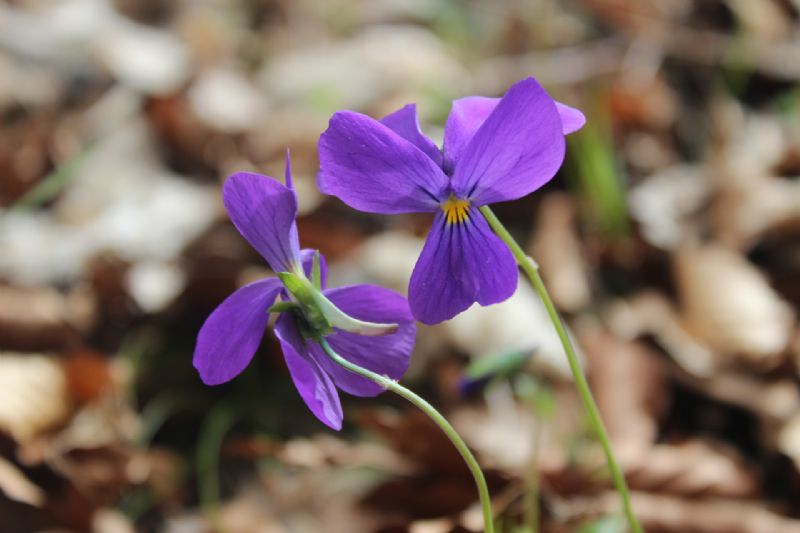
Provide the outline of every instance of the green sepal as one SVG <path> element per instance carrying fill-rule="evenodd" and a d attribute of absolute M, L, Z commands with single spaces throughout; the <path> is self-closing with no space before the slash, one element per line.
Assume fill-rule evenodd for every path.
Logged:
<path fill-rule="evenodd" d="M 312 272 L 312 283 L 314 287 L 318 290 L 322 290 L 321 268 L 320 261 L 320 254 L 319 250 L 316 250 L 313 255 Z"/>
<path fill-rule="evenodd" d="M 366 336 L 380 336 L 396 332 L 399 324 L 374 323 L 353 318 L 346 314 L 337 307 L 319 290 L 306 278 L 287 272 L 281 272 L 278 276 L 288 291 L 295 297 L 302 308 L 306 319 L 311 327 L 315 329 L 319 334 L 324 335 L 331 333 L 334 327 L 341 330 Z"/>
<path fill-rule="evenodd" d="M 293 302 L 289 301 L 281 301 L 275 303 L 268 309 L 268 313 L 281 313 L 293 310 L 297 308 L 297 304 Z"/>
<path fill-rule="evenodd" d="M 303 311 L 304 317 L 310 327 L 321 335 L 326 335 L 333 332 L 332 326 L 320 309 L 317 303 L 318 297 L 315 295 L 320 294 L 306 278 L 290 272 L 282 272 L 277 274 L 279 278 L 285 287 L 294 297 Z"/>

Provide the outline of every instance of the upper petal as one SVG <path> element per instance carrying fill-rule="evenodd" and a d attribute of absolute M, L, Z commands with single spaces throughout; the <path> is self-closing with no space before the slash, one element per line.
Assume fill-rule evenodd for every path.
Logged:
<path fill-rule="evenodd" d="M 337 331 L 326 338 L 333 349 L 344 358 L 363 367 L 396 380 L 400 379 L 407 370 L 415 342 L 416 327 L 407 301 L 403 296 L 383 287 L 368 285 L 356 285 L 327 290 L 324 294 L 338 307 L 347 314 L 358 319 L 386 323 L 395 323 L 400 326 L 395 333 L 381 336 L 364 336 L 342 331 Z M 331 360 L 318 345 L 314 344 L 313 350 L 317 358 L 339 388 L 355 396 L 373 396 L 385 391 L 382 387 L 341 367 Z"/>
<path fill-rule="evenodd" d="M 452 183 L 456 196 L 471 199 L 478 205 L 517 199 L 537 189 L 553 177 L 563 162 L 565 146 L 561 120 L 554 101 L 533 78 L 528 78 L 512 86 L 463 149 L 459 158 L 455 163 Z"/>
<path fill-rule="evenodd" d="M 502 99 L 476 96 L 472 96 L 455 100 L 452 105 L 451 111 L 446 122 L 444 138 L 444 151 L 446 163 L 446 167 L 452 169 L 454 162 L 458 160 L 464 147 Z M 586 120 L 582 112 L 576 109 L 556 101 L 556 106 L 562 125 L 562 131 L 564 135 L 570 134 L 582 128 Z"/>
<path fill-rule="evenodd" d="M 339 395 L 332 380 L 319 364 L 309 351 L 309 344 L 299 334 L 290 314 L 282 314 L 275 323 L 275 333 L 279 340 L 290 374 L 299 393 L 309 408 L 319 420 L 335 430 L 340 430 L 342 426 L 343 415 Z"/>
<path fill-rule="evenodd" d="M 562 124 L 562 131 L 564 135 L 573 133 L 581 129 L 585 125 L 586 119 L 583 113 L 577 109 L 557 101 L 555 102 Z"/>
<path fill-rule="evenodd" d="M 376 120 L 355 112 L 343 111 L 335 114 L 331 119 L 329 127 L 320 137 L 319 146 L 320 170 L 318 176 L 318 184 L 321 191 L 338 197 L 352 207 L 363 211 L 390 214 L 397 213 L 434 211 L 438 205 L 438 200 L 449 181 L 437 164 L 416 146 Z"/>
<path fill-rule="evenodd" d="M 468 142 L 498 104 L 501 98 L 493 98 L 477 96 L 472 96 L 454 100 L 446 122 L 444 134 L 444 151 L 447 170 L 452 170 L 456 161 L 460 158 L 462 152 Z"/>
<path fill-rule="evenodd" d="M 419 123 L 415 104 L 408 104 L 402 108 L 383 118 L 380 122 L 405 139 L 416 146 L 430 157 L 441 168 L 443 161 L 442 153 L 438 148 L 435 143 L 422 133 Z"/>
<path fill-rule="evenodd" d="M 223 187 L 223 200 L 232 222 L 245 239 L 264 257 L 275 272 L 290 271 L 299 253 L 299 245 L 295 220 L 297 209 L 297 204 L 294 192 L 282 184 L 272 178 L 256 174 L 243 172 L 234 174 L 227 179 Z"/>
<path fill-rule="evenodd" d="M 414 317 L 422 323 L 433 324 L 452 318 L 476 302 L 485 305 L 501 302 L 510 297 L 516 289 L 518 273 L 513 256 L 508 248 L 490 229 L 487 222 L 476 208 L 472 206 L 465 221 L 449 223 L 442 211 L 437 214 L 421 254 L 412 273 L 409 286 L 409 302 Z"/>
<path fill-rule="evenodd" d="M 195 350 L 193 363 L 204 383 L 214 385 L 228 381 L 243 371 L 250 362 L 262 339 L 269 317 L 268 309 L 272 306 L 282 286 L 279 280 L 272 278 L 255 282 L 240 288 L 223 301 L 206 320 L 199 333 Z"/>

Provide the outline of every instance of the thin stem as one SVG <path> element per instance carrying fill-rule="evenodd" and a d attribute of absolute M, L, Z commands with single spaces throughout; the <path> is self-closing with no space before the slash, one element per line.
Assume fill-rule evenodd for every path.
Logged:
<path fill-rule="evenodd" d="M 520 267 L 526 274 L 543 303 L 563 346 L 578 392 L 590 422 L 602 447 L 616 489 L 619 494 L 627 520 L 633 533 L 641 533 L 642 529 L 634 513 L 625 479 L 613 453 L 608 434 L 603 423 L 589 386 L 563 323 L 552 301 L 540 275 L 535 261 L 525 253 L 488 206 L 481 206 L 480 210 L 494 231 L 510 249 Z"/>
<path fill-rule="evenodd" d="M 483 512 L 485 533 L 494 533 L 493 516 L 489 491 L 483 474 L 477 461 L 464 441 L 448 421 L 428 402 L 413 392 L 387 376 L 383 376 L 355 364 L 345 359 L 333 350 L 325 339 L 321 338 L 318 342 L 329 357 L 339 365 L 350 371 L 374 382 L 384 388 L 401 396 L 422 410 L 439 426 L 456 448 L 466 463 L 474 478 L 477 487 Z"/>

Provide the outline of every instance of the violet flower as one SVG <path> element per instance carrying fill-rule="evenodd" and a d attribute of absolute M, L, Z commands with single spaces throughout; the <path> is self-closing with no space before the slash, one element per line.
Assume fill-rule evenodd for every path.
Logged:
<path fill-rule="evenodd" d="M 514 84 L 502 98 L 469 97 L 455 100 L 445 126 L 443 151 L 420 131 L 414 104 L 410 104 L 379 121 L 352 111 L 336 112 L 319 141 L 320 170 L 317 181 L 322 192 L 336 196 L 352 207 L 363 211 L 390 214 L 414 212 L 436 212 L 433 225 L 410 279 L 409 300 L 413 315 L 423 323 L 434 324 L 453 317 L 476 302 L 482 305 L 498 303 L 510 297 L 516 289 L 518 273 L 514 258 L 506 246 L 491 230 L 478 208 L 487 204 L 518 199 L 538 189 L 553 177 L 562 164 L 565 151 L 565 135 L 580 129 L 586 120 L 581 112 L 553 100 L 532 77 Z"/>
<path fill-rule="evenodd" d="M 227 179 L 223 188 L 224 203 L 231 219 L 240 233 L 263 257 L 280 278 L 268 278 L 248 284 L 234 292 L 213 311 L 200 330 L 194 355 L 194 365 L 204 383 L 214 385 L 229 381 L 245 369 L 260 344 L 272 311 L 281 311 L 274 325 L 290 374 L 300 395 L 311 410 L 323 423 L 336 430 L 341 428 L 343 415 L 337 388 L 356 396 L 374 396 L 384 391 L 380 386 L 343 368 L 332 361 L 315 340 L 323 336 L 338 353 L 353 363 L 396 380 L 406 372 L 414 344 L 415 326 L 406 300 L 399 294 L 378 286 L 360 285 L 325 289 L 326 268 L 323 258 L 311 250 L 300 250 L 296 225 L 297 203 L 293 189 L 287 153 L 286 179 L 288 187 L 269 177 L 248 173 L 237 173 Z M 368 336 L 352 333 L 365 325 L 367 334 L 375 335 L 368 320 L 393 324 L 388 335 Z M 282 283 L 282 279 L 300 286 L 301 291 Z M 319 286 L 314 288 L 309 278 L 316 278 Z M 318 258 L 317 269 L 313 267 L 315 254 Z M 279 297 L 284 303 L 274 304 Z"/>

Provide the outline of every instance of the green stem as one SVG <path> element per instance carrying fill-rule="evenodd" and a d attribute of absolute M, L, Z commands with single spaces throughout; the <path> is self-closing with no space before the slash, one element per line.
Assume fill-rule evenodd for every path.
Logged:
<path fill-rule="evenodd" d="M 622 502 L 623 509 L 632 532 L 641 533 L 642 529 L 633 510 L 625 478 L 615 458 L 608 435 L 588 383 L 579 362 L 564 325 L 551 299 L 538 270 L 538 266 L 532 258 L 527 255 L 487 205 L 479 208 L 494 231 L 509 248 L 520 267 L 526 274 L 543 303 L 561 341 L 580 397 L 591 424 L 602 447 L 616 489 Z"/>
<path fill-rule="evenodd" d="M 437 424 L 450 440 L 464 459 L 475 480 L 477 487 L 483 512 L 485 533 L 494 533 L 493 516 L 489 491 L 483 474 L 477 461 L 464 441 L 448 421 L 427 401 L 389 377 L 381 375 L 359 366 L 345 359 L 333 350 L 325 339 L 321 337 L 318 341 L 328 356 L 339 365 L 350 371 L 374 382 L 384 388 L 398 394 L 423 411 Z"/>

